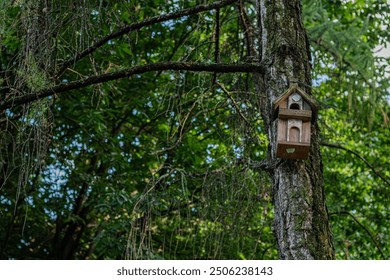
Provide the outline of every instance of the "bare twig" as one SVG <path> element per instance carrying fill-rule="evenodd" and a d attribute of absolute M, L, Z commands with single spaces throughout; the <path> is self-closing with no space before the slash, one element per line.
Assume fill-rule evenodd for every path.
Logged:
<path fill-rule="evenodd" d="M 8 117 L 0 119 L 0 125 L 3 125 L 5 123 L 11 122 L 20 118 L 20 116 L 21 118 L 23 114 L 22 113 L 18 113 L 20 114 L 17 114 L 11 117 Z"/>
<path fill-rule="evenodd" d="M 363 161 L 375 174 L 377 176 L 384 182 L 388 185 L 390 186 L 390 182 L 373 167 L 367 160 L 356 152 L 340 145 L 321 142 L 320 144 L 324 146 L 340 149 L 348 152 L 354 155 Z"/>
<path fill-rule="evenodd" d="M 246 124 L 250 126 L 251 124 L 246 118 L 243 114 L 241 110 L 236 102 L 230 93 L 225 87 L 224 85 L 218 82 L 215 83 L 223 90 L 223 92 L 226 94 L 233 104 L 233 105 L 236 109 L 241 118 L 245 121 Z"/>
<path fill-rule="evenodd" d="M 238 0 L 223 0 L 206 5 L 200 5 L 173 13 L 166 14 L 157 16 L 138 22 L 128 25 L 112 33 L 97 41 L 92 45 L 86 49 L 74 55 L 74 57 L 64 62 L 62 66 L 55 76 L 57 78 L 62 75 L 62 73 L 68 69 L 68 67 L 97 50 L 108 42 L 123 35 L 136 30 L 140 30 L 141 28 L 165 21 L 176 19 L 187 16 L 202 12 L 224 7 L 230 5 Z"/>
<path fill-rule="evenodd" d="M 379 250 L 380 254 L 385 261 L 387 259 L 384 254 L 381 248 L 368 228 L 366 227 L 361 223 L 359 221 L 356 217 L 349 212 L 347 211 L 339 211 L 337 212 L 329 213 L 330 216 L 335 215 L 347 215 L 351 217 L 369 236 L 370 238 L 373 242 L 376 248 Z"/>

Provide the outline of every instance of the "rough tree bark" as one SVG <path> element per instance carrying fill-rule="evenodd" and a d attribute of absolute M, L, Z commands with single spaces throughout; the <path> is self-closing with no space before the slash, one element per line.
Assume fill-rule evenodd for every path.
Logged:
<path fill-rule="evenodd" d="M 334 251 L 325 200 L 322 172 L 322 163 L 319 142 L 319 129 L 317 125 L 312 125 L 311 146 L 309 160 L 284 160 L 276 158 L 276 121 L 272 120 L 273 112 L 273 101 L 289 87 L 292 81 L 298 82 L 299 86 L 311 95 L 311 82 L 310 51 L 308 47 L 308 41 L 301 17 L 301 4 L 299 0 L 257 0 L 257 5 L 259 16 L 258 36 L 259 42 L 258 59 L 266 66 L 265 74 L 255 77 L 255 81 L 259 94 L 262 113 L 268 132 L 270 145 L 269 150 L 269 160 L 270 170 L 273 177 L 273 192 L 275 212 L 274 228 L 280 259 L 334 259 Z"/>

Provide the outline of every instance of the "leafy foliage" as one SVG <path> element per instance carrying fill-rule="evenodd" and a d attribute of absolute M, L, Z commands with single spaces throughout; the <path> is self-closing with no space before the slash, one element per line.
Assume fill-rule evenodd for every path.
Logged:
<path fill-rule="evenodd" d="M 389 185 L 388 148 L 389 126 L 389 77 L 388 58 L 374 56 L 379 45 L 386 46 L 389 39 L 389 7 L 385 1 L 321 1 L 305 1 L 306 7 L 305 17 L 313 48 L 315 83 L 319 84 L 315 89 L 316 96 L 322 104 L 322 109 L 320 122 L 322 129 L 322 138 L 325 143 L 334 143 L 351 151 L 324 147 L 323 152 L 324 172 L 328 205 L 331 218 L 337 257 L 349 259 L 386 259 L 389 255 L 388 241 L 389 229 L 388 189 Z M 377 176 L 362 159 L 351 152 L 355 152 L 369 163 L 385 180 Z"/>

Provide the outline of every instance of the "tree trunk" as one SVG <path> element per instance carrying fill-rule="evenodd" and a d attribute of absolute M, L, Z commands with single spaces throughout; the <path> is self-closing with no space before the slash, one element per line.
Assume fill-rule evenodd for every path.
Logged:
<path fill-rule="evenodd" d="M 317 125 L 312 125 L 310 156 L 308 160 L 289 160 L 276 158 L 276 137 L 277 130 L 276 123 L 273 119 L 273 103 L 290 85 L 292 81 L 298 82 L 299 87 L 311 94 L 310 57 L 308 41 L 301 17 L 301 4 L 299 0 L 258 0 L 259 26 L 259 58 L 266 66 L 266 71 L 264 75 L 255 78 L 259 95 L 262 113 L 268 132 L 270 145 L 269 150 L 269 161 L 271 173 L 273 177 L 273 195 L 275 208 L 274 228 L 280 259 L 334 259 L 334 252 L 325 200 L 322 172 L 322 163 L 319 144 L 319 129 Z"/>

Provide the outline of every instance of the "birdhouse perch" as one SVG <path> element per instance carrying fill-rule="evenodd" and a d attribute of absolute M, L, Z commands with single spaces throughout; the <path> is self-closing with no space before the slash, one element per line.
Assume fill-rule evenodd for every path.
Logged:
<path fill-rule="evenodd" d="M 294 84 L 274 102 L 274 108 L 275 116 L 277 119 L 277 143 L 276 156 L 280 158 L 293 159 L 307 159 L 309 154 L 311 133 L 311 124 L 316 122 L 317 110 L 318 106 L 313 98 L 312 98 L 295 84 Z"/>

